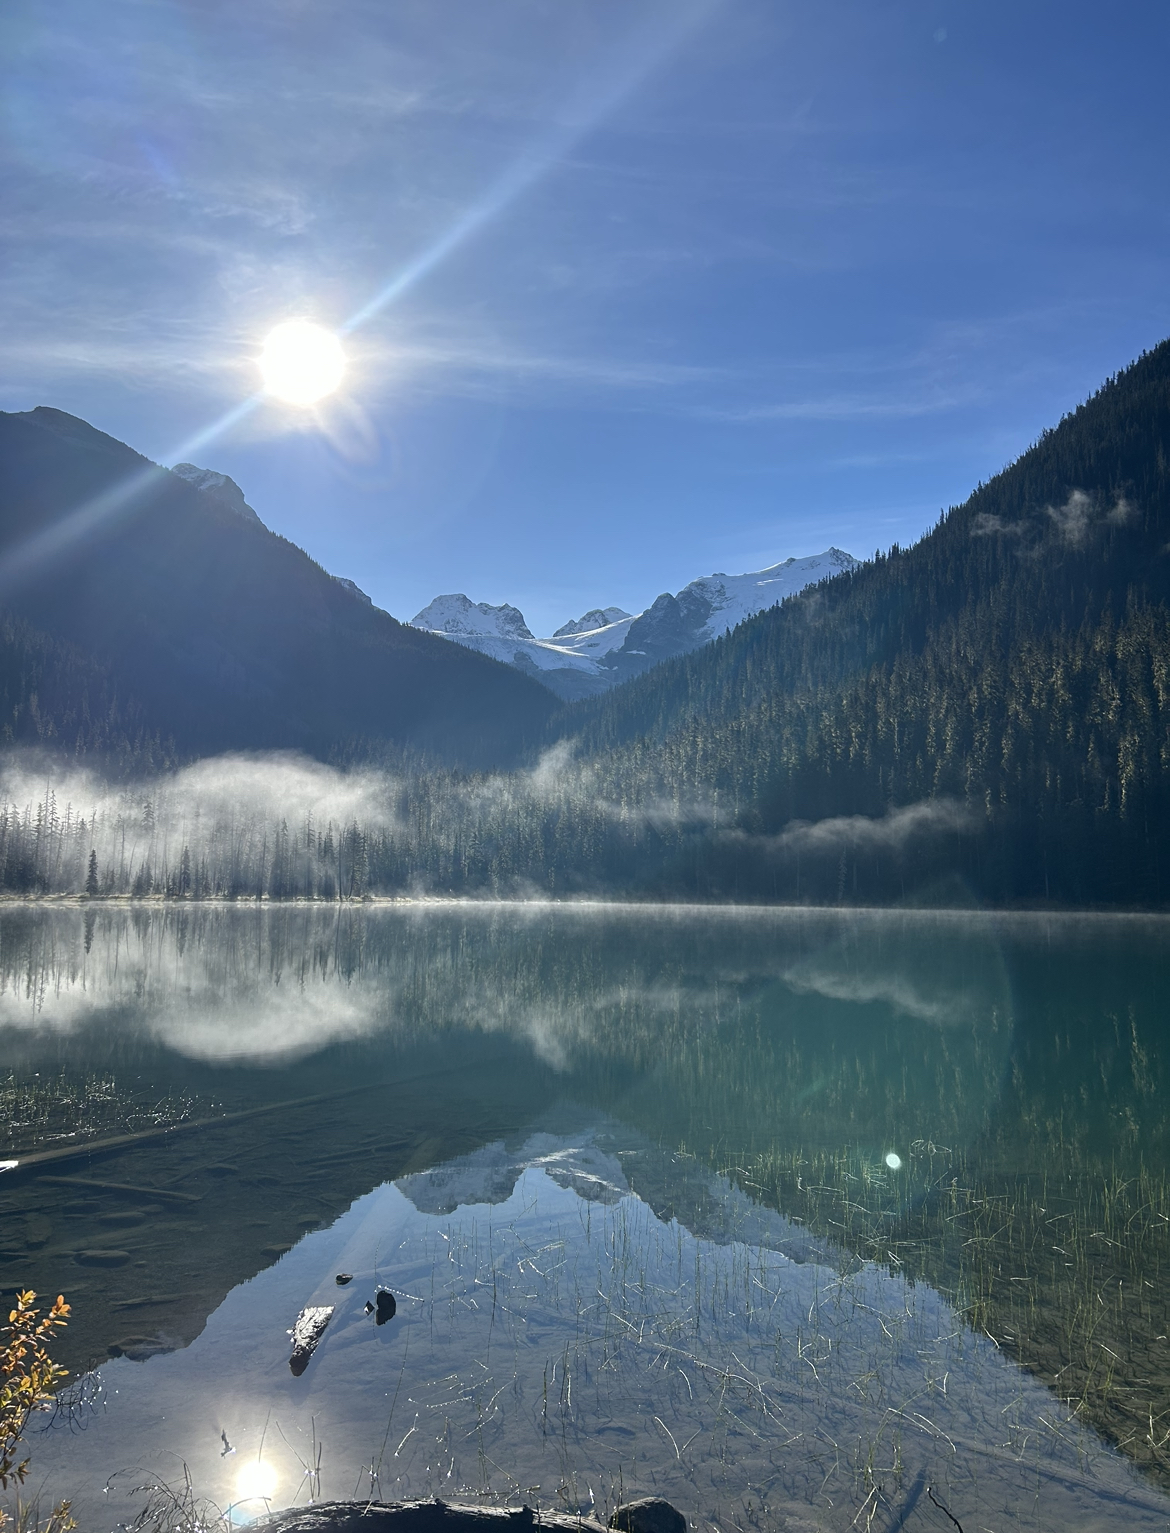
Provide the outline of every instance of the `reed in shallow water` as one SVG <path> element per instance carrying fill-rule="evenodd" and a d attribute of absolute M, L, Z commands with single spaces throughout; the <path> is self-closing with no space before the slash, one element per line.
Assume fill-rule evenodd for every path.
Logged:
<path fill-rule="evenodd" d="M 905 1174 L 893 1173 L 859 1152 L 776 1149 L 740 1159 L 726 1169 L 745 1191 L 805 1223 L 812 1232 L 917 1281 L 926 1281 L 952 1299 L 968 1323 L 1051 1387 L 1082 1421 L 1099 1431 L 1163 1485 L 1170 1486 L 1170 1297 L 1163 1275 L 1170 1271 L 1170 1182 L 1140 1159 L 1128 1172 L 1087 1163 L 1067 1144 L 1060 1170 L 1018 1171 L 993 1160 L 973 1164 L 930 1143 L 912 1144 Z"/>

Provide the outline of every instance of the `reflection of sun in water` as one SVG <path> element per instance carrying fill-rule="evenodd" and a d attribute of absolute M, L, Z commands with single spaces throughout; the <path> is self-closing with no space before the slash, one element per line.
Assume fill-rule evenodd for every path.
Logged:
<path fill-rule="evenodd" d="M 304 406 L 311 405 L 337 389 L 344 373 L 346 359 L 337 335 L 309 320 L 297 319 L 281 323 L 268 336 L 259 362 L 267 392 L 288 403 Z"/>
<path fill-rule="evenodd" d="M 236 1481 L 236 1501 L 263 1500 L 270 1500 L 275 1492 L 277 1484 L 277 1474 L 271 1465 L 262 1461 L 250 1461 L 241 1466 Z"/>
<path fill-rule="evenodd" d="M 885 1165 L 890 1169 L 896 1171 L 900 1169 L 903 1163 L 901 1157 L 894 1151 L 890 1151 L 884 1156 Z"/>

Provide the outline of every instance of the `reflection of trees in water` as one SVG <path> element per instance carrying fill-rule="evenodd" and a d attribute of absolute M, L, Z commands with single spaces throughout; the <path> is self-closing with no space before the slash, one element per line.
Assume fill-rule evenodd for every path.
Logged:
<path fill-rule="evenodd" d="M 937 1136 L 911 1143 L 904 1171 L 892 1174 L 846 1137 L 839 1146 L 777 1135 L 768 1146 L 728 1155 L 723 1165 L 748 1192 L 862 1256 L 902 1270 L 953 1297 L 974 1329 L 985 1332 L 1163 1484 L 1170 1484 L 1170 1201 L 1158 954 L 1151 943 L 1083 946 L 1062 942 L 1052 951 L 1018 951 L 1014 956 L 1016 1007 L 1009 1067 L 983 1133 L 963 1146 Z"/>
<path fill-rule="evenodd" d="M 655 909 L 190 907 L 5 912 L 0 937 L 0 1018 L 24 1029 L 28 1059 L 51 1029 L 74 1030 L 114 1016 L 176 1054 L 249 1060 L 332 1059 L 335 1080 L 405 1048 L 518 1045 L 553 1070 L 564 1091 L 733 1176 L 754 1198 L 804 1222 L 822 1238 L 931 1283 L 957 1299 L 971 1322 L 1077 1407 L 1084 1418 L 1170 1483 L 1170 1316 L 1161 1278 L 1170 1249 L 1168 1150 L 1157 924 L 1045 925 L 926 915 L 670 912 Z"/>

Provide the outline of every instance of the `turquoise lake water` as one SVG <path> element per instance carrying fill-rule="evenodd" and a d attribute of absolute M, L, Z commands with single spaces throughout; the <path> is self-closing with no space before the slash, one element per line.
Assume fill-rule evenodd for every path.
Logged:
<path fill-rule="evenodd" d="M 7 907 L 0 912 L 0 1161 L 0 1283 L 65 1293 L 75 1312 L 60 1353 L 75 1377 L 30 1440 L 41 1499 L 70 1496 L 86 1530 L 129 1524 L 151 1485 L 191 1483 L 237 1523 L 309 1497 L 437 1495 L 604 1513 L 631 1494 L 666 1494 L 698 1528 L 885 1529 L 978 1528 L 1163 1528 L 1170 1524 L 1170 1154 L 1167 1094 L 1170 923 L 1160 918 L 551 906 L 142 906 Z M 304 1373 L 289 1370 L 290 1328 L 308 1306 L 333 1311 Z M 366 1313 L 380 1287 L 396 1295 L 392 1321 Z"/>

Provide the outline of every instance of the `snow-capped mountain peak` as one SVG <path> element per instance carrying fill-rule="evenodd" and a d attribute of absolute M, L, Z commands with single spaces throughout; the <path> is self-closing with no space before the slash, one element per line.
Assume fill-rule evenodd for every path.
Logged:
<path fill-rule="evenodd" d="M 663 593 L 643 612 L 634 616 L 617 607 L 599 607 L 557 629 L 551 638 L 535 639 L 518 608 L 477 603 L 461 594 L 438 597 L 412 619 L 413 626 L 438 633 L 527 672 L 567 700 L 595 694 L 664 660 L 696 649 L 749 618 L 818 581 L 859 567 L 857 559 L 834 547 L 820 554 L 790 558 L 764 569 L 739 575 L 715 574 L 694 580 L 675 595 Z"/>
<path fill-rule="evenodd" d="M 619 607 L 612 606 L 605 608 L 595 608 L 585 614 L 579 619 L 567 622 L 554 632 L 553 638 L 562 638 L 596 631 L 633 616 Z"/>
<path fill-rule="evenodd" d="M 479 636 L 533 641 L 534 637 L 519 610 L 508 604 L 493 606 L 487 603 L 472 603 L 466 595 L 457 593 L 437 597 L 411 620 L 412 626 L 454 636 Z"/>
<path fill-rule="evenodd" d="M 704 625 L 707 637 L 712 638 L 812 583 L 858 566 L 858 561 L 842 550 L 831 548 L 822 553 L 801 558 L 792 557 L 762 570 L 735 576 L 720 573 L 694 580 L 685 590 L 710 603 L 710 613 Z"/>

